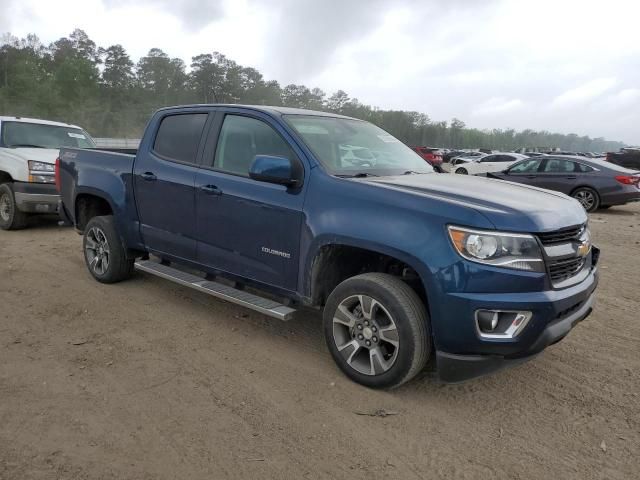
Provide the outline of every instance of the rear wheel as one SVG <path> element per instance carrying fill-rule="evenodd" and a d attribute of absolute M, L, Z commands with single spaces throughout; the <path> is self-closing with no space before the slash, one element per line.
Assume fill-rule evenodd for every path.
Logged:
<path fill-rule="evenodd" d="M 126 251 L 118 235 L 113 216 L 96 216 L 86 224 L 83 240 L 83 248 L 86 265 L 93 277 L 101 283 L 115 283 L 129 278 L 133 271 L 134 258 L 127 258 Z"/>
<path fill-rule="evenodd" d="M 27 224 L 28 215 L 25 213 L 18 210 L 13 189 L 11 183 L 0 184 L 0 228 L 4 230 L 16 230 L 25 228 Z"/>
<path fill-rule="evenodd" d="M 431 339 L 425 306 L 414 291 L 405 283 L 391 275 L 379 273 L 366 273 L 346 280 L 337 286 L 328 298 L 323 315 L 323 328 L 326 342 L 334 360 L 342 371 L 351 379 L 360 384 L 374 388 L 394 388 L 408 381 L 424 368 L 431 353 Z"/>
<path fill-rule="evenodd" d="M 587 212 L 592 212 L 598 209 L 600 202 L 599 197 L 596 191 L 588 187 L 582 187 L 577 189 L 572 193 L 572 197 L 579 201 L 583 207 Z"/>
<path fill-rule="evenodd" d="M 467 175 L 468 173 L 468 171 L 463 167 L 456 169 L 455 173 L 458 174 L 462 174 Z"/>

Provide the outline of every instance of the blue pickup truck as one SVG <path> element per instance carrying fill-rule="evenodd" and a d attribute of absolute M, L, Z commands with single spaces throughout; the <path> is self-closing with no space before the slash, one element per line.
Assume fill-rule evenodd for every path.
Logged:
<path fill-rule="evenodd" d="M 367 122 L 333 114 L 288 108 L 227 105 L 195 105 L 161 109 L 153 114 L 136 155 L 64 147 L 56 164 L 56 182 L 61 194 L 61 211 L 83 236 L 84 255 L 88 269 L 98 282 L 111 283 L 126 279 L 137 269 L 286 321 L 308 308 L 323 309 L 323 333 L 334 361 L 349 378 L 368 387 L 387 388 L 401 385 L 431 363 L 444 382 L 463 381 L 528 359 L 562 338 L 592 311 L 599 250 L 592 245 L 586 212 L 576 200 L 551 191 L 483 178 L 438 174 L 418 155 L 387 132 Z"/>

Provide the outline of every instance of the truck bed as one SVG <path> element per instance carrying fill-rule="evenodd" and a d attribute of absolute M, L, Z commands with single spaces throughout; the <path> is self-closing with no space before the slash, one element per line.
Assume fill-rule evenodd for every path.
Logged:
<path fill-rule="evenodd" d="M 123 199 L 131 192 L 132 172 L 136 155 L 112 152 L 96 149 L 62 148 L 59 154 L 59 184 L 61 200 L 65 215 L 74 225 L 78 226 L 77 212 L 75 207 L 77 197 L 84 194 L 92 194 L 101 192 L 115 212 L 118 204 L 124 204 Z"/>

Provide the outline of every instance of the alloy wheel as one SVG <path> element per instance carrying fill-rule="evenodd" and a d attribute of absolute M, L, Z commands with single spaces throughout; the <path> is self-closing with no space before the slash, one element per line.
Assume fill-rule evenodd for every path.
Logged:
<path fill-rule="evenodd" d="M 353 295 L 343 300 L 335 311 L 333 321 L 333 338 L 338 351 L 349 366 L 358 372 L 365 375 L 379 375 L 389 370 L 393 365 L 397 358 L 399 346 L 399 336 L 396 324 L 390 313 L 378 300 L 366 295 Z"/>
<path fill-rule="evenodd" d="M 99 228 L 94 226 L 86 233 L 85 250 L 87 261 L 89 266 L 96 275 L 104 275 L 109 266 L 110 258 L 110 251 L 108 242 L 105 233 Z"/>
<path fill-rule="evenodd" d="M 0 198 L 0 217 L 3 221 L 8 222 L 10 221 L 12 212 L 12 203 L 8 193 L 4 193 Z"/>
<path fill-rule="evenodd" d="M 588 190 L 581 190 L 576 192 L 574 196 L 577 200 L 581 203 L 585 210 L 591 211 L 596 203 L 596 198 L 594 193 Z"/>

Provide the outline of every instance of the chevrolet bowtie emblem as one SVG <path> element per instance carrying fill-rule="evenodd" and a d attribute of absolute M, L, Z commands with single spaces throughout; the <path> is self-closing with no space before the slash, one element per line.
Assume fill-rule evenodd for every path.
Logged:
<path fill-rule="evenodd" d="M 583 257 L 587 256 L 590 250 L 590 242 L 586 241 L 583 241 L 578 247 L 577 254 L 581 257 Z"/>

